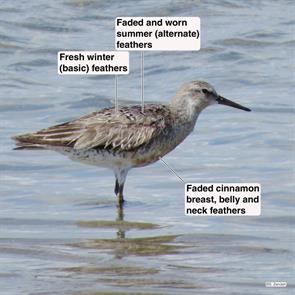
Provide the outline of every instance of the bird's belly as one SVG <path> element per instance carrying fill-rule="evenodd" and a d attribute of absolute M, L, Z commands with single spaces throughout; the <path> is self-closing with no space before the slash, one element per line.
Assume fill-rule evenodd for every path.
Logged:
<path fill-rule="evenodd" d="M 67 151 L 66 154 L 71 160 L 77 161 L 85 164 L 98 166 L 111 168 L 118 167 L 140 167 L 145 166 L 154 162 L 158 160 L 161 154 L 155 150 L 148 152 L 143 153 L 139 151 L 135 152 L 134 151 L 130 152 L 126 151 L 127 152 L 112 152 L 104 150 L 99 150 L 91 149 L 89 150 L 75 150 Z"/>
<path fill-rule="evenodd" d="M 112 168 L 117 166 L 128 167 L 132 166 L 131 160 L 125 153 L 121 153 L 111 152 L 107 150 L 93 149 L 81 149 L 81 150 L 70 148 L 63 148 L 61 149 L 53 149 L 56 151 L 70 158 L 71 160 L 79 162 L 90 165 L 105 167 Z"/>

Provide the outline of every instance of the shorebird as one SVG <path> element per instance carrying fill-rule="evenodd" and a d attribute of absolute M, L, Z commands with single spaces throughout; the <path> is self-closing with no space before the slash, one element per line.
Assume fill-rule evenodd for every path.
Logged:
<path fill-rule="evenodd" d="M 169 104 L 145 104 L 143 113 L 140 105 L 129 106 L 122 106 L 116 110 L 114 107 L 100 110 L 74 120 L 32 133 L 19 135 L 12 138 L 16 141 L 17 149 L 45 149 L 59 152 L 74 160 L 89 164 L 111 168 L 114 172 L 116 178 L 114 191 L 118 199 L 118 205 L 123 206 L 123 189 L 128 171 L 132 168 L 145 166 L 155 162 L 171 151 L 185 139 L 193 130 L 199 114 L 208 106 L 215 104 L 222 104 L 246 111 L 250 111 L 250 109 L 218 95 L 214 88 L 209 83 L 202 81 L 193 81 L 183 85 L 178 91 Z"/>

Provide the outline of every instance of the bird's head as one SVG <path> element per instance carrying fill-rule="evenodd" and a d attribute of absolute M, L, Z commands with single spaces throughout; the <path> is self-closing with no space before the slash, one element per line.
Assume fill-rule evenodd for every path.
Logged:
<path fill-rule="evenodd" d="M 219 95 L 215 90 L 213 86 L 206 82 L 202 81 L 193 81 L 183 85 L 178 91 L 176 95 L 172 100 L 171 105 L 180 108 L 185 109 L 193 114 L 194 113 L 197 115 L 205 108 L 210 105 L 217 104 L 222 104 L 228 106 L 246 111 L 251 111 L 250 109 L 232 101 L 225 98 Z"/>

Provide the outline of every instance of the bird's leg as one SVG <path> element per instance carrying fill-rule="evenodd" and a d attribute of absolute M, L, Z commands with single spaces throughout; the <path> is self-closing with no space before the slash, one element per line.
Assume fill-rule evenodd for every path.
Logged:
<path fill-rule="evenodd" d="M 124 209 L 122 205 L 118 205 L 117 208 L 117 219 L 116 219 L 118 227 L 117 234 L 117 238 L 123 240 L 121 239 L 125 239 L 125 230 L 123 222 L 124 222 Z"/>
<path fill-rule="evenodd" d="M 119 185 L 117 194 L 118 200 L 119 207 L 120 206 L 122 206 L 124 202 L 123 191 L 124 187 L 124 183 L 120 184 Z"/>
<path fill-rule="evenodd" d="M 119 189 L 119 185 L 118 180 L 116 177 L 115 187 L 114 191 L 117 196 Z"/>
<path fill-rule="evenodd" d="M 118 199 L 118 206 L 121 208 L 124 202 L 123 193 L 124 185 L 128 171 L 127 169 L 119 169 L 119 168 L 115 170 L 116 181 L 115 186 L 115 193 Z"/>
<path fill-rule="evenodd" d="M 115 187 L 114 191 L 118 199 L 118 203 L 119 207 L 122 207 L 124 200 L 123 196 L 123 192 L 124 182 L 123 184 L 119 184 L 119 182 L 117 176 L 116 177 Z"/>
<path fill-rule="evenodd" d="M 119 174 L 120 172 L 119 171 L 115 171 L 116 180 L 115 183 L 115 187 L 114 191 L 117 197 L 118 197 L 117 210 L 117 217 L 116 221 L 118 222 L 118 228 L 117 235 L 118 239 L 124 239 L 125 237 L 125 230 L 122 228 L 121 223 L 124 219 L 124 215 L 123 202 L 124 202 L 123 195 L 123 190 L 124 182 L 123 185 L 121 185 L 119 183 L 119 179 L 121 179 Z"/>

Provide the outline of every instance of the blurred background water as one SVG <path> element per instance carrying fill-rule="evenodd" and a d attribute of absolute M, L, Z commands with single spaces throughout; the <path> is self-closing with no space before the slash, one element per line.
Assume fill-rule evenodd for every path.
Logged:
<path fill-rule="evenodd" d="M 0 150 L 0 294 L 272 294 L 276 290 L 264 287 L 265 281 L 286 281 L 289 287 L 277 290 L 282 294 L 294 294 L 294 159 L 294 44 L 294 1 L 167 1 L 108 1 L 88 0 L 40 1 L 0 1 Z M 61 76 L 57 74 L 56 59 L 58 50 L 114 50 L 114 19 L 118 16 L 201 16 L 202 48 L 199 52 L 146 52 L 145 57 L 145 96 L 147 102 L 168 102 L 182 82 L 198 79 L 206 80 L 213 84 L 219 93 L 252 109 L 251 114 L 221 106 L 212 107 L 201 113 L 194 133 L 164 159 L 186 182 L 260 182 L 262 187 L 262 214 L 258 217 L 185 217 L 183 185 L 161 162 L 129 173 L 125 190 L 127 201 L 124 211 L 125 224 L 115 221 L 118 217 L 113 193 L 114 179 L 111 171 L 72 162 L 67 158 L 49 151 L 13 151 L 12 135 L 33 131 L 74 118 L 113 104 L 115 78 L 107 76 Z M 130 56 L 131 75 L 119 77 L 119 96 L 121 105 L 140 102 L 140 52 L 132 52 Z"/>

